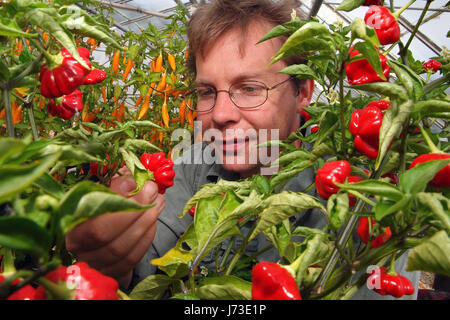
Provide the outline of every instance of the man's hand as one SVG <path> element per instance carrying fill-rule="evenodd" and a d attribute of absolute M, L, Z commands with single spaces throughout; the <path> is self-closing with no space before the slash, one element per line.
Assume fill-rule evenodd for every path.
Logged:
<path fill-rule="evenodd" d="M 141 191 L 130 198 L 129 193 L 136 189 L 136 185 L 130 171 L 126 168 L 121 168 L 120 172 L 122 176 L 117 175 L 112 178 L 110 188 L 117 193 L 143 204 L 155 203 L 155 206 L 143 212 L 129 212 L 105 214 L 79 224 L 69 232 L 66 238 L 66 248 L 76 256 L 80 261 L 84 261 L 106 275 L 116 278 L 123 287 L 128 287 L 131 280 L 133 268 L 141 259 L 153 241 L 156 231 L 157 219 L 164 207 L 164 198 L 159 194 L 157 185 L 153 182 L 147 182 Z"/>

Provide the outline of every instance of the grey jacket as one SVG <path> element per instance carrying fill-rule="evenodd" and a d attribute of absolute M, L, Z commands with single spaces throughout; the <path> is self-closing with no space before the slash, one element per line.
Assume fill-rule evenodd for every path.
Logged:
<path fill-rule="evenodd" d="M 157 231 L 153 243 L 147 252 L 135 268 L 131 288 L 148 276 L 157 272 L 157 268 L 149 262 L 162 256 L 169 250 L 174 247 L 178 239 L 185 231 L 192 222 L 193 218 L 187 213 L 182 219 L 179 218 L 187 201 L 198 191 L 201 186 L 207 183 L 216 183 L 219 179 L 232 180 L 238 180 L 240 176 L 235 173 L 226 171 L 218 164 L 208 164 L 203 162 L 204 143 L 195 144 L 179 158 L 175 162 L 174 169 L 176 173 L 173 187 L 167 189 L 165 195 L 165 207 L 158 219 Z M 290 180 L 283 189 L 302 193 L 314 180 L 314 170 L 306 170 Z M 322 229 L 327 221 L 321 213 L 310 210 L 296 216 L 296 224 L 304 226 Z M 413 285 L 418 288 L 420 272 L 408 272 L 404 271 L 407 259 L 406 254 L 396 260 L 397 270 L 412 281 Z M 382 296 L 363 286 L 352 299 L 396 299 L 389 296 Z M 256 252 L 266 247 L 269 243 L 261 233 L 260 236 L 251 241 L 248 246 L 248 253 Z M 277 261 L 279 257 L 276 250 L 270 250 L 259 256 L 259 260 Z M 211 255 L 205 259 L 204 264 L 214 263 Z M 415 295 L 405 296 L 402 298 L 415 300 L 417 296 L 417 289 Z M 314 187 L 313 188 L 307 193 L 316 196 Z M 223 251 L 227 244 L 223 243 Z"/>

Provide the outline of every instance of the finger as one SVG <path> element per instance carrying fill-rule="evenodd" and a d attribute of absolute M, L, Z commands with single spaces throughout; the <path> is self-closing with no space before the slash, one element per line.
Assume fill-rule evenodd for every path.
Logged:
<path fill-rule="evenodd" d="M 157 225 L 158 224 L 154 224 L 151 228 L 149 228 L 145 234 L 133 249 L 125 256 L 120 260 L 120 263 L 116 263 L 108 265 L 102 268 L 100 268 L 100 272 L 115 278 L 118 278 L 125 274 L 134 268 L 136 265 L 142 258 L 148 250 L 152 243 L 156 233 Z"/>
<path fill-rule="evenodd" d="M 157 219 L 164 207 L 164 198 L 160 195 L 156 201 L 155 199 L 156 206 L 144 212 L 145 213 L 115 239 L 103 247 L 97 248 L 93 250 L 80 252 L 77 256 L 80 259 L 86 261 L 95 261 L 99 259 L 97 267 L 102 267 L 106 265 L 112 265 L 118 263 L 126 258 L 134 248 L 141 246 L 141 242 L 149 229 L 157 227 Z"/>

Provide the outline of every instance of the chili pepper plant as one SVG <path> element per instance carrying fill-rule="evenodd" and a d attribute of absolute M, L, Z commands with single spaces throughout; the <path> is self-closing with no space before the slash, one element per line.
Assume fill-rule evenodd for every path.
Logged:
<path fill-rule="evenodd" d="M 397 11 L 392 10 L 395 0 L 389 5 L 359 0 L 345 0 L 336 10 L 351 11 L 363 5 L 367 7 L 367 14 L 346 25 L 339 23 L 327 26 L 316 18 L 306 21 L 294 16 L 291 21 L 273 28 L 260 41 L 283 36 L 287 37 L 271 64 L 296 54 L 304 56 L 306 63 L 287 67 L 280 72 L 302 79 L 314 79 L 320 98 L 303 110 L 305 124 L 284 141 L 273 141 L 261 146 L 276 145 L 282 150 L 280 157 L 270 165 L 281 169 L 270 177 L 259 175 L 237 181 L 220 180 L 216 183 L 204 185 L 186 204 L 180 218 L 189 212 L 193 217 L 192 223 L 173 248 L 160 258 L 150 261 L 164 273 L 151 275 L 136 286 L 129 296 L 136 299 L 156 299 L 166 296 L 182 299 L 297 299 L 349 299 L 362 287 L 377 279 L 381 285 L 373 289 L 376 293 L 400 298 L 417 292 L 408 279 L 395 270 L 395 260 L 407 253 L 406 271 L 426 271 L 450 276 L 450 226 L 448 121 L 450 113 L 448 51 L 423 61 L 416 59 L 410 45 L 430 7 L 430 2 L 425 3 L 418 23 L 410 34 L 401 39 L 398 19 L 413 0 Z M 312 170 L 317 174 L 314 183 L 301 193 L 282 189 L 290 179 L 305 170 Z M 296 225 L 292 217 L 311 209 L 328 223 L 320 229 Z M 262 233 L 271 245 L 259 252 L 246 251 L 250 243 Z M 275 250 L 280 258 L 275 261 L 264 261 L 265 250 Z M 298 149 L 290 143 L 300 139 L 303 145 Z M 304 134 L 311 128 L 321 128 L 312 134 Z M 379 268 L 375 275 L 370 268 Z"/>
<path fill-rule="evenodd" d="M 371 14 L 357 18 L 348 25 L 338 24 L 326 25 L 315 18 L 305 21 L 293 16 L 291 21 L 273 28 L 261 41 L 284 35 L 288 38 L 269 64 L 300 53 L 308 63 L 286 67 L 282 72 L 301 79 L 314 79 L 320 97 L 301 112 L 306 122 L 286 140 L 268 142 L 280 148 L 280 157 L 269 165 L 281 169 L 270 177 L 259 175 L 236 181 L 225 181 L 204 185 L 186 204 L 180 218 L 190 211 L 193 221 L 176 245 L 160 258 L 150 261 L 162 271 L 145 279 L 130 292 L 123 293 L 112 279 L 77 261 L 64 247 L 64 236 L 79 223 L 102 214 L 148 209 L 108 189 L 109 180 L 124 164 L 135 177 L 138 192 L 148 179 L 159 180 L 161 194 L 171 186 L 174 173 L 170 157 L 174 143 L 170 135 L 178 128 L 192 130 L 195 114 L 188 109 L 183 95 L 193 82 L 185 66 L 187 55 L 185 39 L 186 9 L 179 7 L 162 30 L 150 24 L 148 28 L 119 35 L 110 31 L 112 20 L 106 17 L 108 8 L 97 2 L 92 2 L 100 14 L 92 18 L 85 9 L 88 4 L 63 6 L 58 1 L 15 1 L 4 3 L 0 9 L 0 86 L 1 90 L 0 189 L 0 299 L 7 299 L 217 299 L 349 299 L 372 277 L 379 277 L 381 285 L 375 292 L 399 297 L 417 292 L 395 268 L 395 260 L 408 253 L 406 270 L 450 275 L 450 228 L 448 119 L 450 115 L 448 51 L 423 61 L 416 58 L 411 46 L 431 3 L 424 3 L 420 18 L 413 31 L 403 39 L 398 36 L 398 19 L 413 0 L 397 11 L 379 1 L 344 0 L 336 10 L 350 11 L 362 6 Z M 313 170 L 318 178 L 303 192 L 283 191 L 288 180 L 305 170 Z M 291 218 L 308 210 L 322 216 L 327 223 L 320 229 L 294 225 Z M 252 240 L 262 235 L 270 244 L 264 251 L 248 254 L 247 249 Z M 78 279 L 98 289 L 88 296 L 74 285 L 74 271 L 80 272 Z M 261 258 L 267 250 L 275 250 L 280 258 L 276 261 L 265 261 Z M 107 60 L 101 64 L 95 60 L 95 54 L 99 46 Z M 366 271 L 376 265 L 381 272 L 375 275 Z M 206 256 L 215 258 L 212 265 L 204 263 Z M 297 140 L 303 143 L 299 149 L 291 143 Z"/>

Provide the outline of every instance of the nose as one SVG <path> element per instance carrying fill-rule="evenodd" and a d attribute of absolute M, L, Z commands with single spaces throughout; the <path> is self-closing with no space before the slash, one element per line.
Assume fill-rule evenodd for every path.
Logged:
<path fill-rule="evenodd" d="M 212 111 L 212 121 L 219 127 L 224 127 L 232 123 L 238 122 L 240 118 L 240 110 L 233 102 L 227 90 L 217 90 L 217 93 L 215 105 Z"/>

